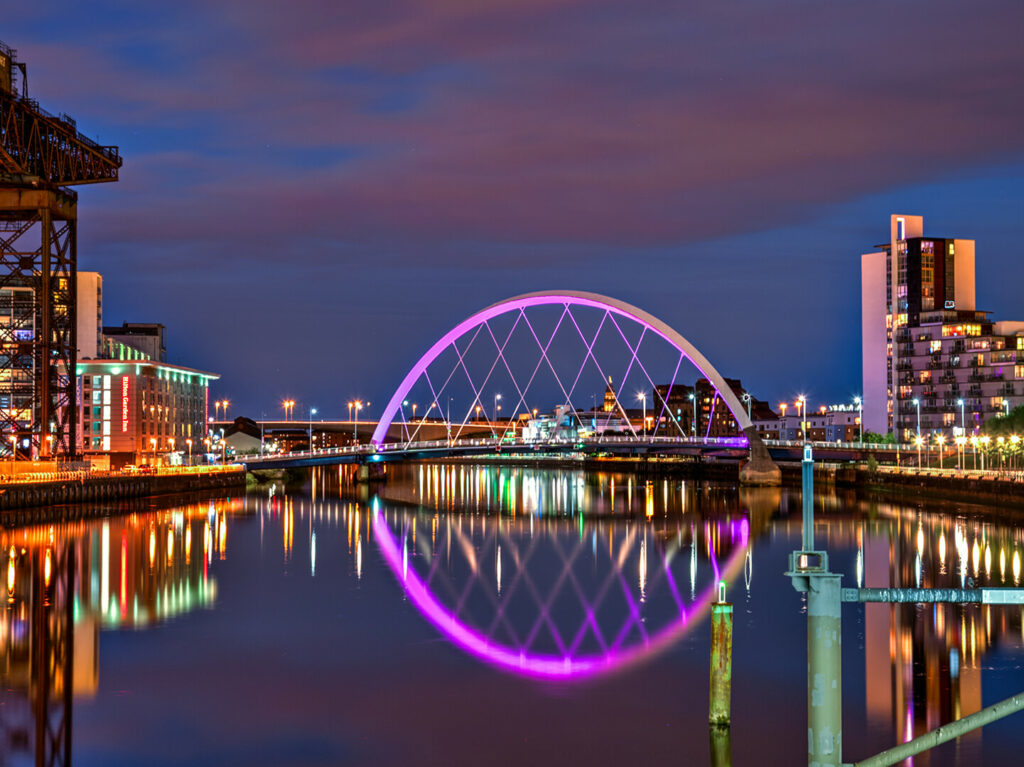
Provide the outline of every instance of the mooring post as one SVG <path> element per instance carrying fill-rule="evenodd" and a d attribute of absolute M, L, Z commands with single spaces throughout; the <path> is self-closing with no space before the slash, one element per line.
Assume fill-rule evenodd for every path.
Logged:
<path fill-rule="evenodd" d="M 733 605 L 725 601 L 725 582 L 721 581 L 719 585 L 718 601 L 712 604 L 712 629 L 711 646 L 709 723 L 714 728 L 728 728 L 731 722 L 731 666 L 733 625 Z"/>
<path fill-rule="evenodd" d="M 812 767 L 840 767 L 842 751 L 841 616 L 840 584 L 841 575 L 824 572 L 811 575 L 808 579 L 807 602 L 808 640 L 808 762 Z"/>
<path fill-rule="evenodd" d="M 802 549 L 791 553 L 788 575 L 797 591 L 807 593 L 807 644 L 808 666 L 807 686 L 808 716 L 808 763 L 810 767 L 840 767 L 842 757 L 841 612 L 841 575 L 830 572 L 827 552 L 814 550 L 813 462 L 812 449 L 809 444 L 804 446 L 804 456 L 802 465 L 803 497 Z"/>

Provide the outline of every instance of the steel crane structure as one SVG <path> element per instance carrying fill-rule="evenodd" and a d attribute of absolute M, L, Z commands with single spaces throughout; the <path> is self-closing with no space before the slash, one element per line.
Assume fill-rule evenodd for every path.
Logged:
<path fill-rule="evenodd" d="M 14 50 L 0 43 L 0 453 L 11 457 L 75 459 L 80 453 L 76 392 L 77 194 L 67 186 L 117 181 L 122 162 L 117 147 L 101 146 L 79 133 L 73 118 L 49 114 L 28 96 L 27 71 Z"/>

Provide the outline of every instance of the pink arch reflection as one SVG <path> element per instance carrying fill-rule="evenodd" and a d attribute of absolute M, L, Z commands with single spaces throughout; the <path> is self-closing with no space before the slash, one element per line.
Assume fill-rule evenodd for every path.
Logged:
<path fill-rule="evenodd" d="M 618 671 L 645 658 L 655 656 L 683 637 L 709 610 L 717 591 L 716 584 L 721 579 L 730 581 L 741 571 L 749 540 L 749 522 L 745 519 L 739 524 L 740 544 L 730 556 L 724 568 L 720 569 L 716 557 L 711 560 L 716 576 L 711 585 L 699 593 L 691 611 L 681 613 L 678 620 L 668 625 L 646 641 L 624 649 L 610 649 L 607 653 L 578 656 L 535 653 L 497 643 L 479 631 L 467 625 L 439 601 L 414 568 L 404 568 L 399 542 L 375 502 L 373 512 L 374 537 L 386 561 L 411 601 L 441 633 L 465 651 L 496 667 L 522 675 L 545 679 L 573 681 Z"/>

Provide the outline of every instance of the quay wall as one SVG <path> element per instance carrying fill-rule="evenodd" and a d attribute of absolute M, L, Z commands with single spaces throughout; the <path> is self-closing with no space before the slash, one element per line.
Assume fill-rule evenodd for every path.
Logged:
<path fill-rule="evenodd" d="M 240 470 L 235 472 L 186 473 L 163 475 L 99 476 L 64 480 L 0 484 L 0 523 L 17 523 L 37 519 L 38 514 L 25 515 L 20 510 L 129 499 L 196 492 L 207 490 L 245 487 L 245 472 Z M 57 516 L 68 518 L 78 516 L 73 509 L 62 509 Z"/>

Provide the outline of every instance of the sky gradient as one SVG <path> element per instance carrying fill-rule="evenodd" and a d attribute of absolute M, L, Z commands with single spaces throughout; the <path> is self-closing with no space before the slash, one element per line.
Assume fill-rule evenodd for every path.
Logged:
<path fill-rule="evenodd" d="M 1019 2 L 814 3 L 527 0 L 332 3 L 325 0 L 186 0 L 173 4 L 101 0 L 87 4 L 41 0 L 8 8 L 0 35 L 28 63 L 30 93 L 49 111 L 71 113 L 84 133 L 119 146 L 125 161 L 119 184 L 80 189 L 79 268 L 104 273 L 106 323 L 161 322 L 167 326 L 169 360 L 223 374 L 211 394 L 232 399 L 232 414 L 278 415 L 284 397 L 339 417 L 353 395 L 383 404 L 420 353 L 459 320 L 496 300 L 537 289 L 592 290 L 627 300 L 663 319 L 696 344 L 719 370 L 773 403 L 806 391 L 814 404 L 849 400 L 860 388 L 859 255 L 887 238 L 889 213 L 924 214 L 926 234 L 977 239 L 977 304 L 1001 319 L 1022 319 L 1020 230 L 1024 205 L 1024 48 L 1019 44 L 1024 8 Z"/>

